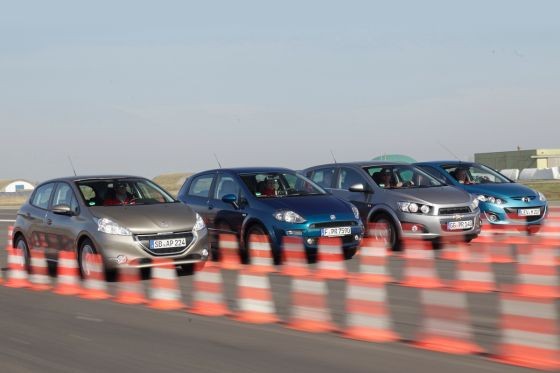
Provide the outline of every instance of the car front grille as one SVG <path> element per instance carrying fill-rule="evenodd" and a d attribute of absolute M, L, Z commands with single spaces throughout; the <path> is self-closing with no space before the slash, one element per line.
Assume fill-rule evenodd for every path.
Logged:
<path fill-rule="evenodd" d="M 460 214 L 471 213 L 471 211 L 470 207 L 466 206 L 462 206 L 460 207 L 440 208 L 439 211 L 439 215 L 451 215 Z"/>
<path fill-rule="evenodd" d="M 135 240 L 139 242 L 142 246 L 144 250 L 151 254 L 155 256 L 165 256 L 176 255 L 181 253 L 185 251 L 187 247 L 191 244 L 194 238 L 192 232 L 176 232 L 172 233 L 162 234 L 138 235 L 134 236 Z M 178 247 L 166 248 L 150 249 L 150 240 L 168 239 L 177 238 L 183 238 L 183 236 L 186 240 L 186 246 Z"/>
<path fill-rule="evenodd" d="M 518 201 L 528 202 L 533 200 L 537 197 L 535 196 L 523 196 L 519 197 L 511 197 L 511 199 Z"/>
<path fill-rule="evenodd" d="M 358 222 L 352 221 L 335 221 L 331 222 L 315 223 L 308 226 L 312 229 L 331 228 L 335 227 L 339 227 L 356 226 Z"/>

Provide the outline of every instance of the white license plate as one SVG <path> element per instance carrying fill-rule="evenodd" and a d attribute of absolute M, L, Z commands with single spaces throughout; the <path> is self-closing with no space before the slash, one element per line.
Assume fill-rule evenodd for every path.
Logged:
<path fill-rule="evenodd" d="M 150 248 L 153 249 L 162 249 L 167 248 L 182 247 L 186 246 L 186 238 L 182 237 L 184 238 L 163 239 L 155 240 L 150 240 Z"/>
<path fill-rule="evenodd" d="M 447 225 L 448 230 L 458 230 L 469 229 L 473 227 L 473 222 L 472 220 L 469 220 L 465 221 L 458 221 L 448 222 Z"/>
<path fill-rule="evenodd" d="M 540 208 L 535 208 L 531 209 L 518 209 L 518 216 L 539 216 L 540 214 Z"/>
<path fill-rule="evenodd" d="M 330 228 L 323 228 L 321 231 L 321 236 L 330 237 L 343 236 L 352 234 L 351 233 L 351 227 L 332 227 Z"/>

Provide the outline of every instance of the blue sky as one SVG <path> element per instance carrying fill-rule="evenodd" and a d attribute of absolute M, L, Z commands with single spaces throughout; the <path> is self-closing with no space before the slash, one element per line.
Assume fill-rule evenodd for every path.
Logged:
<path fill-rule="evenodd" d="M 464 160 L 478 152 L 535 148 L 560 148 L 560 26 L 558 1 L 400 1 L 388 2 L 366 1 L 210 1 L 204 2 L 170 1 L 147 2 L 135 1 L 23 1 L 4 3 L 0 15 L 0 124 L 3 135 L 1 178 L 22 177 L 37 180 L 70 174 L 67 158 L 70 154 L 79 173 L 132 173 L 150 177 L 167 172 L 197 171 L 217 166 L 212 153 L 216 153 L 224 166 L 271 165 L 299 168 L 330 161 L 330 149 L 340 161 L 367 159 L 383 153 L 406 153 L 420 160 L 452 157 L 445 147 Z"/>

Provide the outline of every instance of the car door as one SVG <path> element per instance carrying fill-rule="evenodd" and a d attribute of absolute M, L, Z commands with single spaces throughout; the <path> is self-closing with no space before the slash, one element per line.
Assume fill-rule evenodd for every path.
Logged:
<path fill-rule="evenodd" d="M 44 249 L 48 256 L 50 246 L 47 235 L 47 218 L 50 201 L 55 187 L 55 182 L 38 186 L 32 196 L 28 207 L 22 215 L 27 223 L 26 239 L 29 247 L 39 249 Z"/>
<path fill-rule="evenodd" d="M 367 189 L 368 185 L 368 181 L 363 174 L 354 168 L 341 166 L 336 175 L 334 188 L 331 191 L 333 195 L 351 202 L 353 204 L 359 209 L 362 221 L 366 221 L 372 205 L 370 201 L 370 193 L 358 192 L 353 192 L 349 191 L 350 187 L 357 184 L 363 184 Z"/>
<path fill-rule="evenodd" d="M 246 215 L 247 202 L 239 180 L 235 175 L 227 173 L 220 173 L 217 178 L 215 184 L 211 197 L 211 202 L 214 207 L 209 213 L 214 223 L 214 227 L 218 233 L 229 233 L 238 234 L 241 230 L 242 225 Z M 225 202 L 221 199 L 228 194 L 233 194 L 238 198 L 235 204 L 229 202 Z"/>
<path fill-rule="evenodd" d="M 186 197 L 182 201 L 188 204 L 195 212 L 199 213 L 209 228 L 213 228 L 213 214 L 212 214 L 214 206 L 210 198 L 210 193 L 213 187 L 214 181 L 217 173 L 206 173 L 194 177 L 194 178 L 189 185 L 186 191 Z"/>
<path fill-rule="evenodd" d="M 52 248 L 58 251 L 71 251 L 75 250 L 75 246 L 76 236 L 80 229 L 82 219 L 79 214 L 80 212 L 78 201 L 72 189 L 71 185 L 65 182 L 59 182 L 56 186 L 46 219 L 46 229 L 52 243 Z M 53 208 L 60 205 L 66 205 L 70 207 L 70 212 L 64 214 L 54 213 Z"/>

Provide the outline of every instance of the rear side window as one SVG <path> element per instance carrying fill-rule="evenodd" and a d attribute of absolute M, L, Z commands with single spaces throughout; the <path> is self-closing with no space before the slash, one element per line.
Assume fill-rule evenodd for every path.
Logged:
<path fill-rule="evenodd" d="M 341 168 L 337 184 L 337 188 L 342 189 L 348 189 L 352 186 L 356 184 L 362 183 L 366 183 L 358 172 L 352 169 L 348 168 Z"/>
<path fill-rule="evenodd" d="M 192 180 L 188 193 L 188 195 L 192 196 L 203 197 L 208 197 L 214 176 L 215 175 L 201 175 Z"/>
<path fill-rule="evenodd" d="M 335 171 L 335 167 L 325 168 L 319 169 L 312 171 L 311 175 L 308 175 L 313 182 L 324 188 L 332 188 L 332 181 L 334 177 Z"/>
<path fill-rule="evenodd" d="M 33 196 L 31 203 L 32 205 L 43 209 L 47 209 L 49 205 L 49 201 L 54 188 L 54 183 L 50 183 L 41 186 L 37 188 Z"/>

